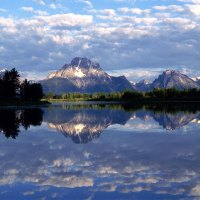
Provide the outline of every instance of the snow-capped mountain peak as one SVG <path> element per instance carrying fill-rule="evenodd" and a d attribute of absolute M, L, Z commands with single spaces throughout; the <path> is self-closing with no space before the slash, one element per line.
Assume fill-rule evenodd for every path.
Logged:
<path fill-rule="evenodd" d="M 199 89 L 200 88 L 198 84 L 193 80 L 186 75 L 181 73 L 181 72 L 173 70 L 165 70 L 157 79 L 156 78 L 152 84 L 151 88 L 176 88 L 180 90 L 187 89 L 195 88 Z"/>
<path fill-rule="evenodd" d="M 82 78 L 82 77 L 86 76 L 86 73 L 85 75 L 79 67 L 76 67 L 75 69 L 74 76 Z"/>
<path fill-rule="evenodd" d="M 59 70 L 50 74 L 47 78 L 48 79 L 61 77 L 59 78 L 80 78 L 92 76 L 109 76 L 101 69 L 99 64 L 90 60 L 86 58 L 83 58 L 77 57 L 73 59 L 70 64 L 66 64 Z"/>
<path fill-rule="evenodd" d="M 84 92 L 88 93 L 99 92 L 110 92 L 123 91 L 127 89 L 131 90 L 133 88 L 130 82 L 126 78 L 122 76 L 116 77 L 111 76 L 105 72 L 103 70 L 100 66 L 99 63 L 91 61 L 90 59 L 86 58 L 75 57 L 70 63 L 71 64 L 66 64 L 59 70 L 50 74 L 46 80 L 40 81 L 43 85 L 45 92 L 54 92 L 58 94 L 62 93 L 71 92 Z"/>

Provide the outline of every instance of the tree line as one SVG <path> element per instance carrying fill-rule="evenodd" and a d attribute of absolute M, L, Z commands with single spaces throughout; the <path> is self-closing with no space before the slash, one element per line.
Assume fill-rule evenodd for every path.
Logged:
<path fill-rule="evenodd" d="M 4 74 L 1 76 L 0 81 L 0 100 L 19 100 L 32 101 L 36 101 L 40 100 L 43 96 L 43 91 L 42 87 L 40 83 L 32 83 L 26 79 L 25 80 L 21 82 L 19 72 L 14 68 L 9 71 L 10 70 L 6 70 Z"/>
<path fill-rule="evenodd" d="M 196 89 L 191 89 L 179 90 L 175 88 L 163 89 L 155 88 L 154 90 L 145 92 L 141 92 L 133 90 L 128 90 L 121 92 L 116 92 L 106 93 L 100 92 L 91 94 L 85 93 L 69 93 L 58 95 L 51 93 L 46 94 L 45 96 L 48 100 L 53 99 L 59 99 L 71 101 L 76 100 L 82 100 L 109 101 L 150 101 L 154 100 L 158 101 L 160 100 L 167 101 L 171 101 L 175 100 L 180 101 L 186 101 L 195 100 L 200 101 L 200 90 Z"/>

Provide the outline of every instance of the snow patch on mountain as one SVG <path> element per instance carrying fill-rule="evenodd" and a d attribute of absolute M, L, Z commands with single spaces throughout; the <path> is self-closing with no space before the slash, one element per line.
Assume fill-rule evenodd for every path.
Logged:
<path fill-rule="evenodd" d="M 49 91 L 54 92 L 58 94 L 69 92 L 83 92 L 87 93 L 102 92 L 114 92 L 123 91 L 127 89 L 129 90 L 133 89 L 131 83 L 123 76 L 118 77 L 114 77 L 109 75 L 105 72 L 103 70 L 98 63 L 85 58 L 76 57 L 72 60 L 70 64 L 66 64 L 59 70 L 50 74 L 46 79 L 41 82 L 44 88 L 45 93 L 51 92 Z"/>
<path fill-rule="evenodd" d="M 82 133 L 83 129 L 87 126 L 83 124 L 78 124 L 74 126 L 75 132 L 77 134 L 78 134 Z"/>
<path fill-rule="evenodd" d="M 159 89 L 166 88 L 176 88 L 180 90 L 186 89 L 190 89 L 194 88 L 199 89 L 200 87 L 196 82 L 186 75 L 185 75 L 178 71 L 172 70 L 166 70 L 156 79 L 154 81 L 151 85 L 151 89 L 156 88 L 161 88 Z"/>
<path fill-rule="evenodd" d="M 76 67 L 75 69 L 74 76 L 81 78 L 82 78 L 87 75 L 83 73 L 79 67 Z"/>

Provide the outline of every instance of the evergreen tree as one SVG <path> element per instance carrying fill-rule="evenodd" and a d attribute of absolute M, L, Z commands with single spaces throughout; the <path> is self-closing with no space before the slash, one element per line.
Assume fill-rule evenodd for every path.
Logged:
<path fill-rule="evenodd" d="M 28 80 L 26 79 L 21 83 L 20 92 L 20 97 L 25 100 L 29 100 L 30 98 L 30 84 Z"/>
<path fill-rule="evenodd" d="M 17 97 L 19 93 L 20 85 L 20 79 L 19 81 L 20 76 L 18 72 L 14 67 L 12 70 L 8 71 L 6 71 L 3 77 L 3 94 L 5 99 L 13 99 Z"/>
<path fill-rule="evenodd" d="M 31 101 L 35 101 L 40 100 L 43 96 L 43 91 L 42 87 L 40 83 L 31 83 L 25 79 L 22 83 L 20 89 L 20 97 L 25 100 Z"/>

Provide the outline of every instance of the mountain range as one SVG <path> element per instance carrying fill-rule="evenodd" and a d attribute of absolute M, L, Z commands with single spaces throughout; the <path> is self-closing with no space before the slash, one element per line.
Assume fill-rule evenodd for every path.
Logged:
<path fill-rule="evenodd" d="M 112 92 L 123 91 L 127 89 L 129 90 L 133 89 L 132 85 L 124 76 L 114 77 L 109 75 L 103 71 L 99 64 L 90 60 L 86 58 L 81 58 L 77 57 L 72 60 L 70 64 L 66 64 L 59 70 L 50 74 L 45 80 L 39 81 L 43 85 L 44 93 L 52 92 L 56 94 L 60 94 L 68 92 L 94 93 L 95 92 Z"/>
<path fill-rule="evenodd" d="M 53 109 L 45 108 L 44 111 L 43 120 L 47 123 L 50 128 L 62 133 L 66 138 L 71 138 L 74 143 L 87 143 L 98 137 L 103 133 L 105 129 L 114 125 L 121 125 L 134 128 L 137 123 L 133 122 L 140 120 L 140 127 L 147 127 L 154 122 L 160 125 L 160 127 L 169 131 L 175 130 L 185 126 L 190 123 L 199 123 L 200 119 L 200 112 L 190 112 L 180 111 L 175 113 L 165 112 L 156 112 L 153 110 L 148 110 L 144 108 L 139 110 L 126 112 L 122 107 L 117 109 L 112 109 L 108 106 L 109 107 L 103 107 L 100 105 L 83 105 L 79 107 L 76 104 L 66 105 L 64 110 L 60 105 Z"/>
<path fill-rule="evenodd" d="M 78 106 L 73 104 L 71 105 L 66 105 L 65 108 L 59 106 L 54 109 L 50 110 L 47 108 L 44 113 L 44 121 L 47 122 L 49 127 L 56 130 L 60 132 L 66 137 L 71 138 L 74 143 L 87 143 L 91 141 L 95 138 L 100 137 L 101 133 L 108 127 L 115 124 L 125 125 L 132 115 L 131 112 L 126 112 L 120 109 L 115 109 L 111 110 L 110 108 L 101 107 L 100 105 L 86 105 Z"/>
<path fill-rule="evenodd" d="M 166 70 L 160 75 L 152 82 L 146 81 L 148 80 L 143 80 L 133 85 L 133 88 L 138 91 L 150 91 L 154 89 L 155 88 L 164 89 L 175 88 L 179 90 L 190 89 L 197 88 L 195 89 L 200 89 L 200 81 L 198 80 L 196 80 L 196 81 L 186 75 L 185 75 L 178 71 L 172 70 Z"/>
<path fill-rule="evenodd" d="M 55 94 L 60 94 L 70 92 L 90 93 L 99 92 L 120 92 L 126 90 L 146 91 L 150 91 L 156 88 L 165 89 L 172 88 L 176 88 L 180 90 L 193 88 L 200 89 L 200 80 L 198 79 L 194 80 L 178 71 L 172 70 L 166 70 L 160 75 L 152 82 L 145 80 L 143 80 L 137 83 L 133 84 L 127 80 L 128 79 L 124 76 L 115 77 L 110 75 L 103 71 L 98 62 L 94 62 L 87 58 L 75 57 L 70 64 L 66 64 L 60 69 L 52 73 L 45 79 L 40 81 L 43 87 L 45 93 L 51 92 Z"/>

